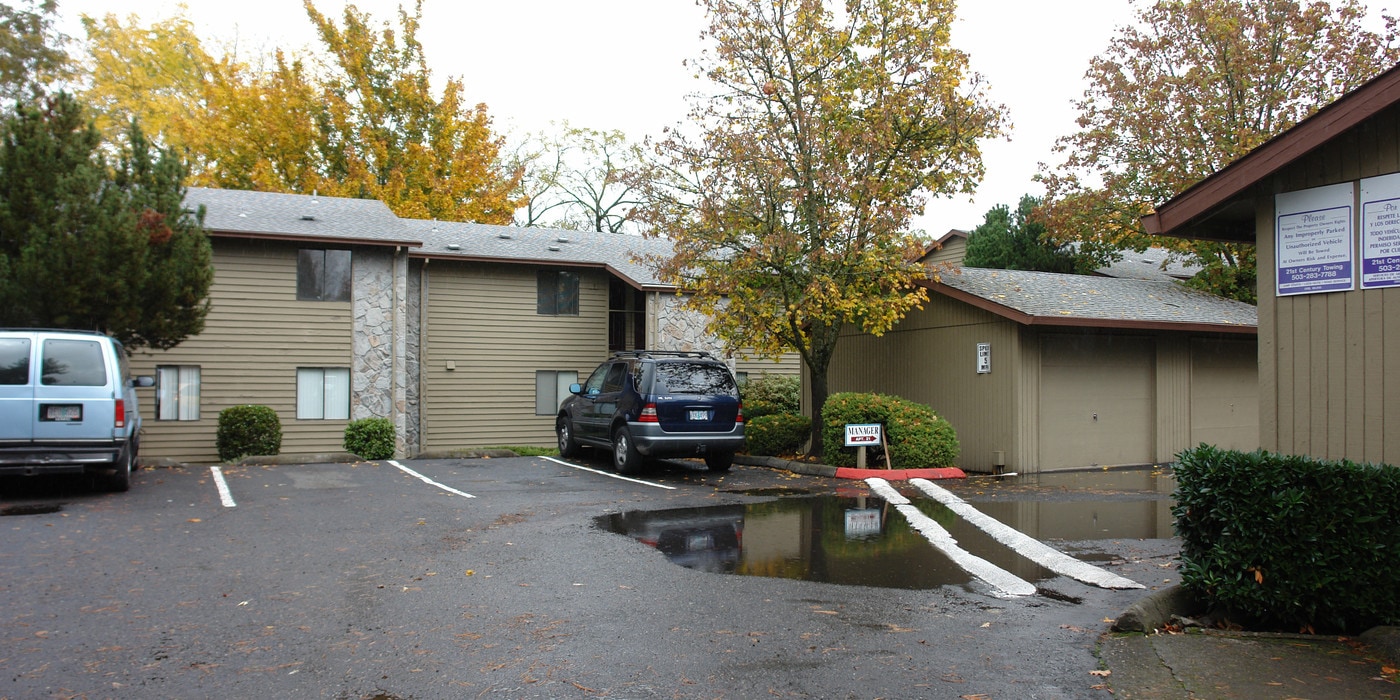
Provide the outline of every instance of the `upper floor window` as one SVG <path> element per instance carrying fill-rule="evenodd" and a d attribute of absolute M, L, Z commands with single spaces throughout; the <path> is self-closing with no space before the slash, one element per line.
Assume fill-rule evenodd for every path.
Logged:
<path fill-rule="evenodd" d="M 537 271 L 537 313 L 541 315 L 579 315 L 579 276 L 577 272 L 567 271 L 542 271 Z"/>
<path fill-rule="evenodd" d="M 351 251 L 342 250 L 301 249 L 298 254 L 297 279 L 297 299 L 317 301 L 351 301 L 351 282 L 352 260 Z"/>

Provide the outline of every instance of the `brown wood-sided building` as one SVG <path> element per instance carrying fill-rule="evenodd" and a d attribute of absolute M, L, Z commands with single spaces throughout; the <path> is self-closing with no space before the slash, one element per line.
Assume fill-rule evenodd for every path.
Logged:
<path fill-rule="evenodd" d="M 1157 208 L 1142 221 L 1149 234 L 1257 244 L 1259 273 L 1259 423 L 1262 448 L 1275 452 L 1370 462 L 1400 463 L 1400 326 L 1400 229 L 1389 212 L 1400 207 L 1400 126 L 1400 66 L 1394 67 Z"/>

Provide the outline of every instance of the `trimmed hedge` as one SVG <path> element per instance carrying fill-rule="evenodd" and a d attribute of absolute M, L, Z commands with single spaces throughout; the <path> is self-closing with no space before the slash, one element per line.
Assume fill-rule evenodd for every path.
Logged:
<path fill-rule="evenodd" d="M 746 421 L 745 432 L 748 453 L 752 455 L 773 456 L 796 453 L 810 437 L 811 423 L 807 417 L 793 413 L 777 413 L 762 416 Z"/>
<path fill-rule="evenodd" d="M 386 418 L 366 418 L 353 421 L 347 425 L 342 446 L 349 452 L 367 460 L 381 460 L 393 457 L 395 450 L 395 431 L 392 422 Z"/>
<path fill-rule="evenodd" d="M 800 378 L 795 375 L 769 374 L 765 372 L 755 378 L 751 378 L 742 386 L 743 409 L 746 420 L 783 413 L 792 414 L 801 414 L 800 402 L 801 396 Z"/>
<path fill-rule="evenodd" d="M 219 457 L 222 461 L 228 462 L 252 455 L 277 455 L 280 451 L 282 435 L 279 417 L 271 407 L 259 405 L 235 405 L 220 411 L 216 435 L 216 444 Z"/>
<path fill-rule="evenodd" d="M 844 426 L 849 423 L 882 424 L 893 466 L 897 468 L 931 468 L 953 466 L 961 450 L 954 430 L 947 420 L 940 417 L 928 406 L 894 396 L 865 393 L 836 393 L 828 397 L 822 412 L 822 428 L 824 455 L 827 462 L 836 466 L 855 466 L 857 449 L 844 447 Z M 883 450 L 878 450 L 877 455 L 883 458 Z"/>
<path fill-rule="evenodd" d="M 1206 603 L 1247 623 L 1284 629 L 1355 632 L 1377 624 L 1400 625 L 1400 476 L 1395 467 L 1254 452 L 1223 451 L 1205 444 L 1178 454 L 1175 529 L 1181 540 L 1181 584 Z"/>

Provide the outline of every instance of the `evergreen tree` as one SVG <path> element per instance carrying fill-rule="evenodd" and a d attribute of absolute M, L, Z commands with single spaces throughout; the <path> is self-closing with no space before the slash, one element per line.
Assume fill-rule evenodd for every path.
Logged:
<path fill-rule="evenodd" d="M 1006 205 L 999 205 L 988 211 L 983 223 L 969 233 L 963 265 L 969 267 L 1066 273 L 1086 272 L 1085 267 L 1091 266 L 1089 261 L 1076 254 L 1070 245 L 1047 238 L 1045 225 L 1033 217 L 1034 211 L 1041 204 L 1040 199 L 1024 194 L 1014 215 Z"/>
<path fill-rule="evenodd" d="M 87 329 L 110 333 L 132 349 L 144 347 L 167 349 L 202 330 L 213 273 L 210 246 L 199 219 L 183 208 L 185 167 L 176 156 L 164 150 L 152 149 L 134 122 L 116 166 L 110 167 L 98 132 L 73 97 L 60 93 L 33 103 L 22 103 L 0 125 L 0 325 Z"/>

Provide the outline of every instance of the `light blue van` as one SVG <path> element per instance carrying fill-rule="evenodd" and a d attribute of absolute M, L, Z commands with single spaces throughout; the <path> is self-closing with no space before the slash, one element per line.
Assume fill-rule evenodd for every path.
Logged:
<path fill-rule="evenodd" d="M 127 491 L 138 452 L 141 421 L 134 387 L 153 387 L 153 377 L 130 378 L 126 354 L 120 342 L 99 333 L 57 330 L 0 330 L 0 476 L 66 473 L 88 473 L 96 476 L 100 486 L 113 491 Z"/>

